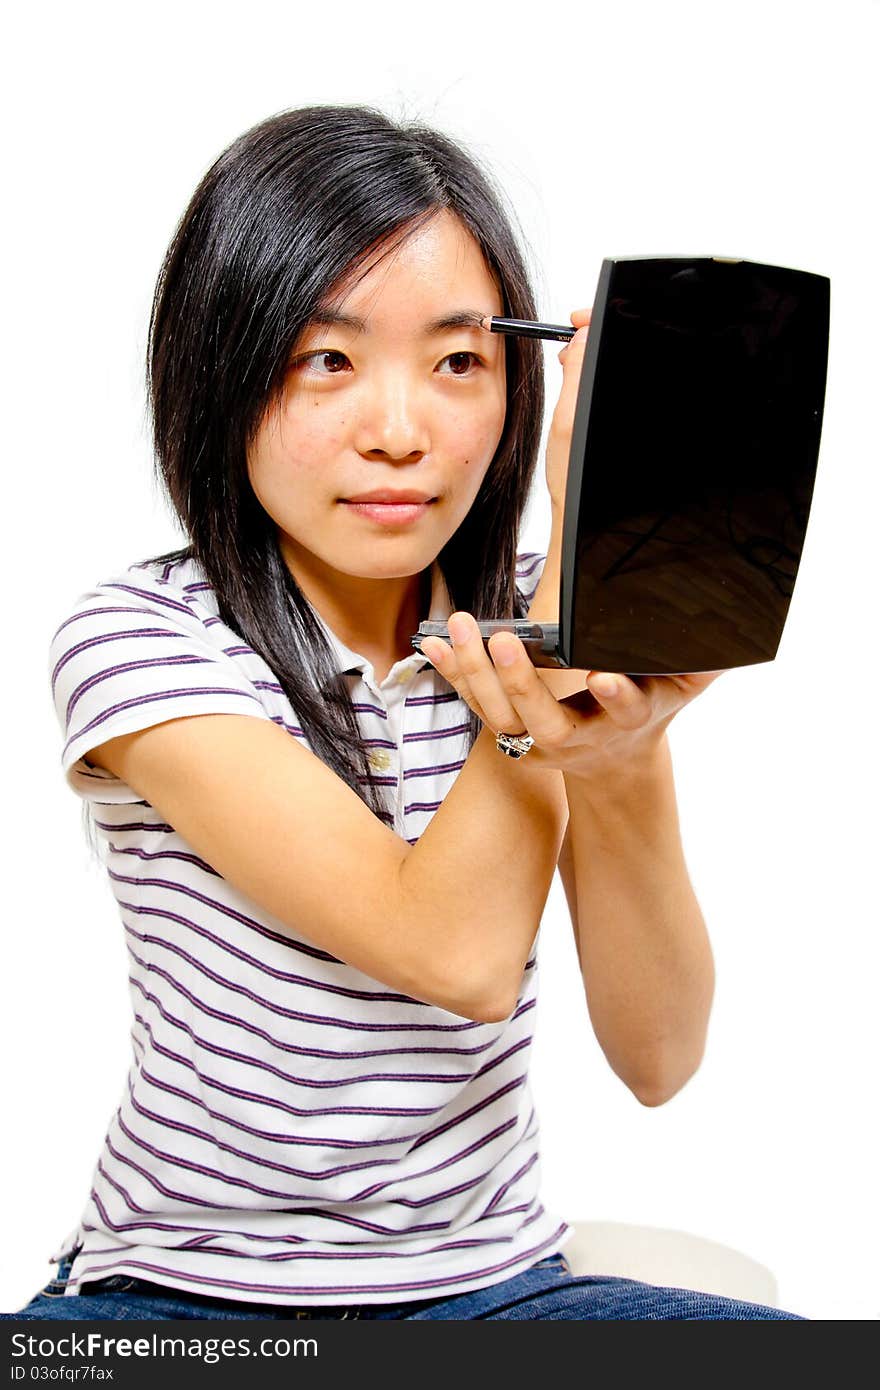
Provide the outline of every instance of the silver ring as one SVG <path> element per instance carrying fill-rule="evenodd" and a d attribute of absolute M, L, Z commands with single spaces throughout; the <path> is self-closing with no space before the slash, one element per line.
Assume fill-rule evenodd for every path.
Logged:
<path fill-rule="evenodd" d="M 516 735 L 499 732 L 496 736 L 496 746 L 498 750 L 510 757 L 517 759 L 522 757 L 530 750 L 534 743 L 534 739 L 526 733 L 520 735 Z"/>

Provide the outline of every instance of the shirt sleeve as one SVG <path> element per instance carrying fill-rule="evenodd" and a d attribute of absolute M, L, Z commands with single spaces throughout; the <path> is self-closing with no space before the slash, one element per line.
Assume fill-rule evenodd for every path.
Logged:
<path fill-rule="evenodd" d="M 205 622 L 174 588 L 147 576 L 103 583 L 81 596 L 50 641 L 49 670 L 52 696 L 63 739 L 61 765 L 68 785 L 83 800 L 106 804 L 142 802 L 142 796 L 106 770 L 83 761 L 89 750 L 108 739 L 181 717 L 213 713 L 245 714 L 271 720 L 256 691 L 239 666 L 211 636 Z M 218 632 L 227 630 L 214 618 Z"/>
<path fill-rule="evenodd" d="M 534 552 L 525 552 L 517 555 L 516 568 L 517 586 L 528 604 L 530 604 L 536 590 L 543 571 L 547 555 Z"/>

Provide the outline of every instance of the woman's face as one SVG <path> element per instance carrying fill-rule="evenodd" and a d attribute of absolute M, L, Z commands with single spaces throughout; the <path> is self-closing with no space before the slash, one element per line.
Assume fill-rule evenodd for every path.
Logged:
<path fill-rule="evenodd" d="M 457 219 L 444 210 L 376 265 L 342 299 L 325 322 L 310 322 L 295 347 L 281 402 L 266 413 L 248 457 L 250 481 L 262 506 L 277 524 L 282 552 L 293 573 L 331 580 L 328 570 L 374 579 L 412 576 L 428 567 L 468 513 L 499 442 L 506 414 L 504 340 L 476 326 L 437 323 L 456 315 L 502 314 L 502 298 L 476 242 Z M 350 501 L 376 490 L 414 494 L 427 500 L 407 509 L 379 506 L 367 512 Z"/>

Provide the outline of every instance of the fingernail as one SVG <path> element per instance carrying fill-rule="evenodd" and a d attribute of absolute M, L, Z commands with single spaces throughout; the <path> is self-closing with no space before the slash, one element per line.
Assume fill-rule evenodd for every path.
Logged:
<path fill-rule="evenodd" d="M 518 647 L 513 643 L 504 641 L 493 644 L 492 653 L 495 664 L 505 667 L 512 665 L 518 657 Z"/>

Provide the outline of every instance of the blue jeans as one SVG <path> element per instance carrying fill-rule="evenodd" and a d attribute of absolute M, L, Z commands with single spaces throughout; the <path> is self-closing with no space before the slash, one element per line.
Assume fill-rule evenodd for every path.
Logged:
<path fill-rule="evenodd" d="M 573 1276 L 564 1255 L 559 1251 L 504 1282 L 460 1294 L 403 1303 L 298 1307 L 290 1305 L 248 1303 L 204 1296 L 121 1275 L 83 1284 L 81 1294 L 64 1296 L 64 1287 L 73 1259 L 60 1260 L 57 1275 L 24 1309 L 0 1317 L 24 1319 L 213 1319 L 228 1320 L 305 1318 L 310 1319 L 555 1320 L 750 1320 L 803 1319 L 798 1315 L 763 1305 L 684 1289 L 661 1287 L 626 1278 L 597 1275 Z"/>

